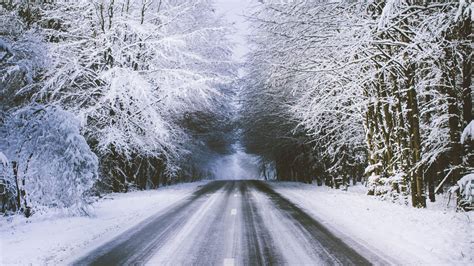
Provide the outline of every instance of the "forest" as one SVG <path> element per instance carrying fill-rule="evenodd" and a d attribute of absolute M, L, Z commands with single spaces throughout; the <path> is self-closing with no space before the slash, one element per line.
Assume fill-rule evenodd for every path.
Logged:
<path fill-rule="evenodd" d="M 472 0 L 260 1 L 248 17 L 251 27 L 249 52 L 243 64 L 232 58 L 233 43 L 229 38 L 234 32 L 233 26 L 215 12 L 213 0 L 35 0 L 3 0 L 0 6 L 0 213 L 31 215 L 46 208 L 64 208 L 77 215 L 86 214 L 91 199 L 105 193 L 152 189 L 171 184 L 211 178 L 208 167 L 212 159 L 233 153 L 234 143 L 240 143 L 247 152 L 258 156 L 262 179 L 323 184 L 341 189 L 360 182 L 367 186 L 369 195 L 423 209 L 428 201 L 435 201 L 437 193 L 464 193 L 474 170 L 474 134 L 472 88 L 472 32 L 473 8 Z"/>
<path fill-rule="evenodd" d="M 307 182 L 315 181 L 336 187 L 363 181 L 369 188 L 369 194 L 416 207 L 426 207 L 426 200 L 434 201 L 437 193 L 447 192 L 450 188 L 462 190 L 468 178 L 463 179 L 461 186 L 456 183 L 464 176 L 473 172 L 474 160 L 473 154 L 472 91 L 472 31 L 473 5 L 471 1 L 459 0 L 434 1 L 424 0 L 375 0 L 371 1 L 289 1 L 283 4 L 277 1 L 265 1 L 250 17 L 252 28 L 252 49 L 248 57 L 248 71 L 243 92 L 242 125 L 244 129 L 243 140 L 249 151 L 262 157 L 262 170 L 274 175 L 276 170 L 276 179 Z"/>
<path fill-rule="evenodd" d="M 0 151 L 2 156 L 1 179 L 4 191 L 1 210 L 29 214 L 44 207 L 68 208 L 79 214 L 87 210 L 87 198 L 104 192 L 123 192 L 155 188 L 172 183 L 198 180 L 206 175 L 205 166 L 209 159 L 229 152 L 232 129 L 232 111 L 226 101 L 235 93 L 230 88 L 236 77 L 236 64 L 231 60 L 232 46 L 227 36 L 231 30 L 230 26 L 213 12 L 211 1 L 158 1 L 152 0 L 62 1 L 1 1 L 0 26 Z"/>

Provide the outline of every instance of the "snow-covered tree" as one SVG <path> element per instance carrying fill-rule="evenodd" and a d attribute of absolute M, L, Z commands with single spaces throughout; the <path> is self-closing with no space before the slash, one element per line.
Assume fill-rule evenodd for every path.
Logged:
<path fill-rule="evenodd" d="M 334 179 L 344 179 L 365 168 L 365 179 L 370 187 L 369 193 L 407 203 L 410 191 L 413 206 L 424 207 L 427 189 L 431 200 L 434 200 L 435 184 L 453 183 L 473 165 L 465 159 L 460 140 L 462 129 L 472 120 L 471 66 L 472 46 L 468 37 L 471 33 L 472 5 L 467 1 L 445 1 L 441 2 L 400 0 L 394 1 L 377 0 L 364 2 L 348 1 L 261 2 L 252 17 L 254 50 L 248 61 L 252 66 L 248 80 L 249 95 L 261 95 L 265 106 L 275 106 L 277 110 L 268 108 L 263 112 L 249 112 L 255 117 L 249 128 L 258 128 L 265 117 L 287 113 L 289 117 L 279 116 L 285 121 L 296 124 L 293 136 L 305 135 L 315 157 L 320 158 L 325 167 L 317 167 L 319 172 L 311 175 L 330 175 Z M 288 130 L 279 137 L 287 137 Z"/>
<path fill-rule="evenodd" d="M 67 208 L 75 213 L 85 213 L 85 199 L 84 193 L 91 188 L 98 176 L 98 161 L 96 156 L 90 149 L 85 139 L 80 133 L 80 122 L 74 115 L 56 106 L 31 105 L 18 110 L 10 114 L 0 128 L 0 150 L 8 157 L 8 162 L 3 164 L 3 169 L 12 167 L 8 170 L 4 171 L 6 183 L 10 184 L 10 193 L 14 189 L 16 204 L 15 209 L 24 212 L 27 216 L 43 207 Z"/>
<path fill-rule="evenodd" d="M 29 27 L 27 22 L 18 14 L 18 10 L 0 5 L 0 103 L 0 119 L 1 113 L 19 105 L 26 103 L 31 95 L 28 91 L 35 87 L 48 65 L 47 47 L 38 33 L 38 29 L 34 27 Z"/>
<path fill-rule="evenodd" d="M 182 163 L 186 161 L 193 138 L 186 129 L 182 127 L 182 121 L 191 114 L 215 112 L 212 106 L 217 98 L 227 97 L 221 90 L 235 78 L 236 68 L 231 59 L 231 46 L 227 38 L 230 28 L 215 13 L 210 0 L 192 1 L 142 0 L 64 1 L 58 0 L 21 3 L 15 8 L 21 10 L 38 10 L 39 15 L 27 20 L 30 25 L 41 29 L 42 38 L 46 40 L 51 64 L 41 80 L 32 90 L 36 100 L 60 105 L 79 116 L 84 126 L 82 131 L 94 151 L 98 154 L 101 161 L 101 172 L 105 178 L 111 178 L 113 190 L 127 190 L 127 186 L 150 187 L 158 186 L 160 181 L 150 182 L 149 178 L 177 176 Z M 143 168 L 157 170 L 147 172 Z"/>

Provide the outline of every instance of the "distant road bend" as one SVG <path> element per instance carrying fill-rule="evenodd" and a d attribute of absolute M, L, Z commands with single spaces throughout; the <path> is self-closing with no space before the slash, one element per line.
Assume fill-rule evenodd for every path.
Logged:
<path fill-rule="evenodd" d="M 91 252 L 73 263 L 75 265 L 245 265 L 357 265 L 388 264 L 375 255 L 360 255 L 368 252 L 359 252 L 335 236 L 320 223 L 266 185 L 265 182 L 253 180 L 243 180 L 241 181 L 213 181 L 202 187 L 185 200 L 164 211 L 153 216 Z"/>

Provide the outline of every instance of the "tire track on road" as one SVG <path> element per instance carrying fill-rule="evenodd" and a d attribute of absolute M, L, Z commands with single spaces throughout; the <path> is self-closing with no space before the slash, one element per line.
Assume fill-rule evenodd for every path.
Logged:
<path fill-rule="evenodd" d="M 290 220 L 313 246 L 325 249 L 317 252 L 320 256 L 324 256 L 326 263 L 331 261 L 335 264 L 350 265 L 372 265 L 372 263 L 329 231 L 326 227 L 314 219 L 294 204 L 280 195 L 263 182 L 262 181 L 252 180 L 254 181 L 247 181 L 260 192 L 267 196 L 277 210 Z"/>
<path fill-rule="evenodd" d="M 246 255 L 243 259 L 243 265 L 279 265 L 283 264 L 282 255 L 277 250 L 273 243 L 274 243 L 272 236 L 268 229 L 266 228 L 262 218 L 258 212 L 257 207 L 249 190 L 249 181 L 241 181 L 239 184 L 240 193 L 243 201 L 242 206 L 242 213 L 244 221 L 244 225 L 245 229 L 244 236 L 245 241 L 243 243 L 242 249 L 246 251 Z"/>
<path fill-rule="evenodd" d="M 193 210 L 196 210 L 207 201 L 209 195 L 214 193 L 222 188 L 227 183 L 224 181 L 214 181 L 204 186 L 195 192 L 185 201 L 171 207 L 166 211 L 149 218 L 143 222 L 94 250 L 85 256 L 74 262 L 73 265 L 107 265 L 142 264 L 158 249 L 178 230 L 182 227 L 189 217 L 193 214 Z"/>

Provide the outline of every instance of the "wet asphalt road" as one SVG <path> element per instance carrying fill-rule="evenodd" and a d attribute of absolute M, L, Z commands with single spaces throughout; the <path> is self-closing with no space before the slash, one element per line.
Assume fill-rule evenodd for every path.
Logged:
<path fill-rule="evenodd" d="M 269 187 L 265 182 L 253 180 L 243 180 L 241 181 L 214 181 L 200 188 L 185 200 L 150 218 L 76 261 L 73 265 L 251 265 L 360 265 L 381 264 L 371 257 L 370 261 L 334 235 L 323 225 Z"/>

